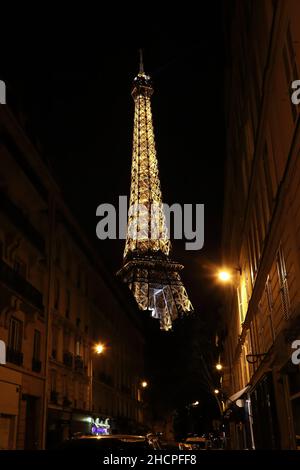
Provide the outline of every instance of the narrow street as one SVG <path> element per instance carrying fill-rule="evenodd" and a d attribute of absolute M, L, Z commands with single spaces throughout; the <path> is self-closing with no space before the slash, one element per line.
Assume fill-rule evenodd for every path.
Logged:
<path fill-rule="evenodd" d="M 253 465 L 260 451 L 296 456 L 300 446 L 300 137 L 300 0 L 218 0 L 201 4 L 201 15 L 183 6 L 178 19 L 165 21 L 161 13 L 143 25 L 130 46 L 119 40 L 117 47 L 107 36 L 102 40 L 89 21 L 91 38 L 70 32 L 71 46 L 65 41 L 52 42 L 49 55 L 41 40 L 42 53 L 29 64 L 14 56 L 13 64 L 2 62 L 0 70 L 0 459 L 18 458 L 14 451 L 42 451 L 53 459 L 56 451 L 80 451 L 82 459 L 86 450 L 106 456 L 101 464 L 135 466 L 146 461 L 137 456 L 147 451 L 154 464 L 206 464 L 210 458 L 250 455 L 247 465 Z"/>

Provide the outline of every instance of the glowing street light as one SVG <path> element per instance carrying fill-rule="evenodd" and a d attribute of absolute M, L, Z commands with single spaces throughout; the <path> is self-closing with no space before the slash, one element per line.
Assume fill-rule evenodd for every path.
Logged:
<path fill-rule="evenodd" d="M 95 352 L 98 354 L 102 354 L 105 348 L 103 344 L 101 343 L 99 343 L 95 345 Z"/>
<path fill-rule="evenodd" d="M 219 390 L 217 389 L 215 389 L 214 392 L 217 396 L 219 394 Z"/>
<path fill-rule="evenodd" d="M 218 278 L 220 281 L 225 283 L 230 281 L 232 276 L 230 272 L 226 270 L 222 270 L 218 272 Z"/>
<path fill-rule="evenodd" d="M 218 371 L 221 371 L 223 367 L 221 363 L 217 363 L 216 366 L 215 366 Z"/>
<path fill-rule="evenodd" d="M 198 406 L 199 405 L 199 401 L 194 401 L 196 402 L 192 403 L 192 406 Z"/>
<path fill-rule="evenodd" d="M 141 382 L 142 389 L 143 387 L 144 389 L 148 387 L 148 382 L 144 380 L 144 381 Z"/>

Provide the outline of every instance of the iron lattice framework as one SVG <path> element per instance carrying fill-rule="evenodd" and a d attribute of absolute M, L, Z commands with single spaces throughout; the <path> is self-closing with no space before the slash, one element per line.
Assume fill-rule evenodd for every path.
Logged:
<path fill-rule="evenodd" d="M 141 57 L 140 70 L 134 81 L 132 95 L 135 102 L 132 166 L 131 175 L 130 208 L 129 210 L 127 236 L 124 253 L 124 264 L 118 274 L 132 291 L 140 309 L 151 311 L 152 316 L 160 320 L 161 329 L 168 330 L 172 327 L 172 321 L 182 315 L 192 311 L 192 306 L 178 272 L 184 267 L 169 258 L 171 246 L 168 234 L 163 207 L 155 145 L 151 108 L 151 97 L 153 90 L 150 78 L 144 72 Z"/>

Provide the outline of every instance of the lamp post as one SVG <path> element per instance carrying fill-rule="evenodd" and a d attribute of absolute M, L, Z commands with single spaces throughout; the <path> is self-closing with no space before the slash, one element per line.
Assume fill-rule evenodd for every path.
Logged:
<path fill-rule="evenodd" d="M 93 410 L 93 367 L 93 363 L 92 352 L 93 352 L 98 355 L 100 355 L 105 351 L 105 347 L 103 343 L 99 342 L 94 345 L 91 352 L 90 363 L 90 408 L 92 412 Z"/>
<path fill-rule="evenodd" d="M 138 421 L 143 422 L 145 421 L 145 418 L 143 411 L 145 412 L 146 405 L 144 401 L 144 394 L 141 392 L 144 391 L 149 387 L 149 383 L 147 380 L 143 379 L 139 381 L 137 392 L 138 390 L 138 397 L 139 409 L 138 414 L 139 412 Z M 141 411 L 141 415 L 140 413 Z"/>
<path fill-rule="evenodd" d="M 141 387 L 144 389 L 148 387 L 148 382 L 145 380 L 144 379 L 141 383 Z"/>
<path fill-rule="evenodd" d="M 236 267 L 234 268 L 220 268 L 217 273 L 217 276 L 218 280 L 225 284 L 229 283 L 231 282 L 233 277 L 234 271 L 238 271 L 240 275 L 242 274 L 242 270 L 241 267 Z"/>

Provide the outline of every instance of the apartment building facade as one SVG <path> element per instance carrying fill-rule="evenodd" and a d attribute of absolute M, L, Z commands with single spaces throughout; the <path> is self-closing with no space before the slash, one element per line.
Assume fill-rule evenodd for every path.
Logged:
<path fill-rule="evenodd" d="M 300 338 L 300 154 L 299 106 L 291 101 L 292 82 L 300 78 L 300 3 L 294 0 L 278 1 L 264 0 L 258 1 L 225 2 L 226 81 L 227 159 L 225 182 L 223 245 L 224 263 L 233 273 L 232 283 L 224 293 L 226 336 L 224 343 L 224 362 L 223 391 L 226 410 L 224 414 L 228 427 L 229 445 L 233 448 L 271 448 L 294 449 L 299 446 L 300 426 L 300 366 L 291 362 L 293 340 Z"/>
<path fill-rule="evenodd" d="M 143 423 L 143 407 L 139 386 L 144 376 L 144 341 L 143 326 L 134 302 L 125 290 L 107 273 L 98 256 L 64 202 L 60 191 L 35 147 L 27 137 L 22 126 L 7 106 L 0 106 L 0 340 L 4 342 L 6 351 L 6 362 L 0 365 L 0 449 L 39 449 L 52 446 L 75 433 L 91 431 L 92 427 L 109 426 L 116 429 L 137 427 Z M 100 343 L 103 347 L 103 354 L 97 354 L 96 347 Z"/>

